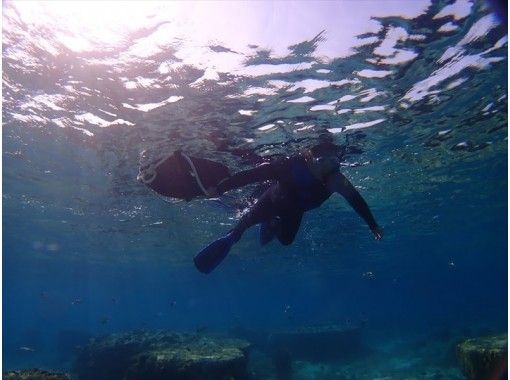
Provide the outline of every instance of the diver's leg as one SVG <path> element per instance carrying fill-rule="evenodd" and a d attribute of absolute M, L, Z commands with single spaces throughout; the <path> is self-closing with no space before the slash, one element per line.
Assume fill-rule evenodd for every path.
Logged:
<path fill-rule="evenodd" d="M 257 202 L 239 221 L 231 232 L 234 237 L 236 242 L 240 239 L 245 230 L 256 224 L 269 222 L 276 217 L 276 209 L 273 201 L 275 188 L 271 187 L 263 193 Z"/>
<path fill-rule="evenodd" d="M 304 212 L 297 206 L 293 198 L 286 189 L 278 186 L 272 194 L 273 207 L 272 208 L 277 216 L 267 220 L 261 224 L 259 239 L 261 245 L 265 245 L 273 239 L 275 234 L 283 245 L 290 245 L 294 239 L 300 226 L 301 220 Z"/>
<path fill-rule="evenodd" d="M 299 212 L 289 212 L 281 216 L 280 224 L 280 228 L 276 230 L 276 234 L 280 242 L 284 245 L 290 245 L 294 240 L 301 223 L 303 213 Z"/>
<path fill-rule="evenodd" d="M 262 246 L 267 244 L 272 241 L 274 237 L 281 225 L 279 217 L 275 217 L 267 221 L 265 221 L 260 224 L 259 237 L 259 242 Z"/>
<path fill-rule="evenodd" d="M 227 255 L 231 248 L 241 237 L 245 230 L 254 225 L 274 217 L 274 206 L 272 200 L 272 192 L 271 188 L 264 193 L 253 207 L 245 214 L 231 231 L 226 235 L 210 244 L 198 253 L 194 258 L 194 263 L 198 270 L 204 273 L 210 273 Z"/>

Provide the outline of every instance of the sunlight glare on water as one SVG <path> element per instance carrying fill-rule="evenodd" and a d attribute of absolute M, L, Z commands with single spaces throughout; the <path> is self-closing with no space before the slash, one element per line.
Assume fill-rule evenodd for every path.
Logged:
<path fill-rule="evenodd" d="M 430 5 L 430 0 L 414 0 L 402 9 L 400 1 L 394 0 L 377 3 L 364 0 L 348 12 L 343 11 L 342 4 L 335 2 L 319 2 L 314 5 L 314 14 L 310 17 L 308 4 L 297 1 L 283 2 L 192 1 L 143 2 L 91 1 L 25 1 L 13 2 L 22 19 L 28 24 L 56 28 L 56 39 L 75 52 L 85 51 L 116 46 L 130 33 L 144 27 L 151 27 L 161 23 L 160 27 L 149 41 L 145 40 L 143 46 L 133 46 L 130 53 L 145 58 L 170 42 L 185 45 L 185 49 L 180 49 L 180 57 L 186 63 L 193 63 L 201 67 L 207 64 L 224 73 L 240 67 L 242 63 L 235 54 L 250 54 L 249 44 L 256 45 L 262 49 L 270 49 L 275 56 L 285 56 L 290 45 L 307 39 L 323 30 L 336 38 L 324 38 L 314 56 L 327 60 L 352 54 L 351 48 L 359 43 L 355 36 L 365 33 L 377 32 L 381 25 L 369 18 L 392 14 L 407 18 L 416 17 Z M 208 62 L 201 50 L 214 43 L 228 45 L 229 49 L 218 62 Z M 293 17 L 282 17 L 289 8 L 293 10 Z"/>
<path fill-rule="evenodd" d="M 22 20 L 28 25 L 35 27 L 43 26 L 54 29 L 57 33 L 55 35 L 56 39 L 73 51 L 78 52 L 92 50 L 102 47 L 106 47 L 118 44 L 128 33 L 136 30 L 146 25 L 150 17 L 154 17 L 160 8 L 161 3 L 148 1 L 143 3 L 126 1 L 127 2 L 109 1 L 21 1 L 13 2 Z M 170 9 L 175 6 L 179 3 L 169 2 L 166 6 Z"/>

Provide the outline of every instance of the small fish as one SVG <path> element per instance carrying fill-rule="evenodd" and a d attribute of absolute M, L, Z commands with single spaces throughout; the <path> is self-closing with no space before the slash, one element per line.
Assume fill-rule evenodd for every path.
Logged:
<path fill-rule="evenodd" d="M 287 320 L 291 320 L 293 319 L 292 308 L 290 305 L 285 305 L 284 312 L 284 313 L 286 316 Z"/>
<path fill-rule="evenodd" d="M 114 297 L 112 297 L 111 300 L 114 304 L 117 304 L 118 303 L 118 299 L 117 299 Z"/>
<path fill-rule="evenodd" d="M 376 278 L 374 273 L 370 271 L 369 271 L 362 273 L 362 278 L 366 279 L 373 280 Z"/>
<path fill-rule="evenodd" d="M 177 303 L 175 300 L 173 300 L 170 302 L 170 306 L 172 307 L 175 307 Z"/>
<path fill-rule="evenodd" d="M 78 298 L 71 302 L 72 305 L 77 305 L 82 303 L 82 299 L 80 298 Z"/>
<path fill-rule="evenodd" d="M 31 352 L 35 352 L 35 349 L 34 349 L 30 347 L 24 346 L 20 346 L 18 349 L 21 351 Z"/>

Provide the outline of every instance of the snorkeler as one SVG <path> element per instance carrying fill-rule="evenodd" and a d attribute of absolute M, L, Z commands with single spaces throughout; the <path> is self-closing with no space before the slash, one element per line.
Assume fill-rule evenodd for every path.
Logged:
<path fill-rule="evenodd" d="M 339 170 L 339 159 L 335 156 L 320 156 L 316 157 L 308 150 L 296 156 L 281 159 L 276 162 L 261 165 L 253 169 L 247 170 L 228 177 L 219 182 L 217 186 L 213 186 L 207 189 L 207 193 L 214 196 L 253 183 L 270 180 L 274 181 L 270 186 L 260 197 L 255 204 L 239 221 L 234 228 L 225 235 L 210 244 L 195 256 L 194 262 L 198 270 L 204 273 L 209 273 L 216 268 L 227 255 L 232 247 L 241 237 L 245 230 L 256 224 L 261 224 L 259 239 L 261 244 L 265 245 L 275 237 L 284 245 L 290 245 L 293 241 L 300 226 L 302 217 L 305 212 L 319 207 L 335 192 L 341 194 L 351 206 L 367 223 L 376 240 L 380 240 L 383 235 L 382 229 L 377 224 L 367 204 L 356 189 Z"/>
<path fill-rule="evenodd" d="M 188 201 L 197 196 L 216 197 L 226 192 L 252 183 L 272 181 L 270 185 L 232 230 L 203 249 L 194 257 L 194 262 L 199 271 L 209 274 L 226 257 L 232 247 L 241 237 L 245 230 L 256 224 L 260 224 L 260 244 L 265 245 L 275 237 L 284 245 L 291 245 L 300 226 L 302 217 L 305 212 L 319 207 L 335 192 L 341 194 L 368 225 L 377 241 L 382 238 L 383 232 L 376 222 L 366 202 L 355 188 L 339 170 L 339 159 L 333 154 L 315 154 L 309 149 L 298 155 L 280 159 L 275 162 L 263 164 L 255 168 L 230 175 L 228 168 L 222 164 L 207 159 L 192 157 L 179 151 L 148 164 L 141 164 L 138 179 L 159 194 Z"/>

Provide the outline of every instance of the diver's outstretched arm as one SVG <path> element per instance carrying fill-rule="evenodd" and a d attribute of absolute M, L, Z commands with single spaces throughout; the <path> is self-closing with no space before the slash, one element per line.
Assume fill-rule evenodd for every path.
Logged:
<path fill-rule="evenodd" d="M 218 194 L 222 194 L 227 191 L 245 186 L 252 183 L 263 182 L 267 180 L 274 180 L 278 179 L 282 169 L 283 163 L 266 163 L 255 168 L 239 172 L 225 179 L 219 183 L 216 190 Z"/>
<path fill-rule="evenodd" d="M 366 202 L 355 188 L 341 172 L 337 172 L 329 177 L 327 181 L 327 187 L 332 192 L 336 192 L 342 195 L 359 215 L 364 219 L 373 233 L 376 240 L 380 240 L 383 235 L 382 229 L 377 224 Z"/>

